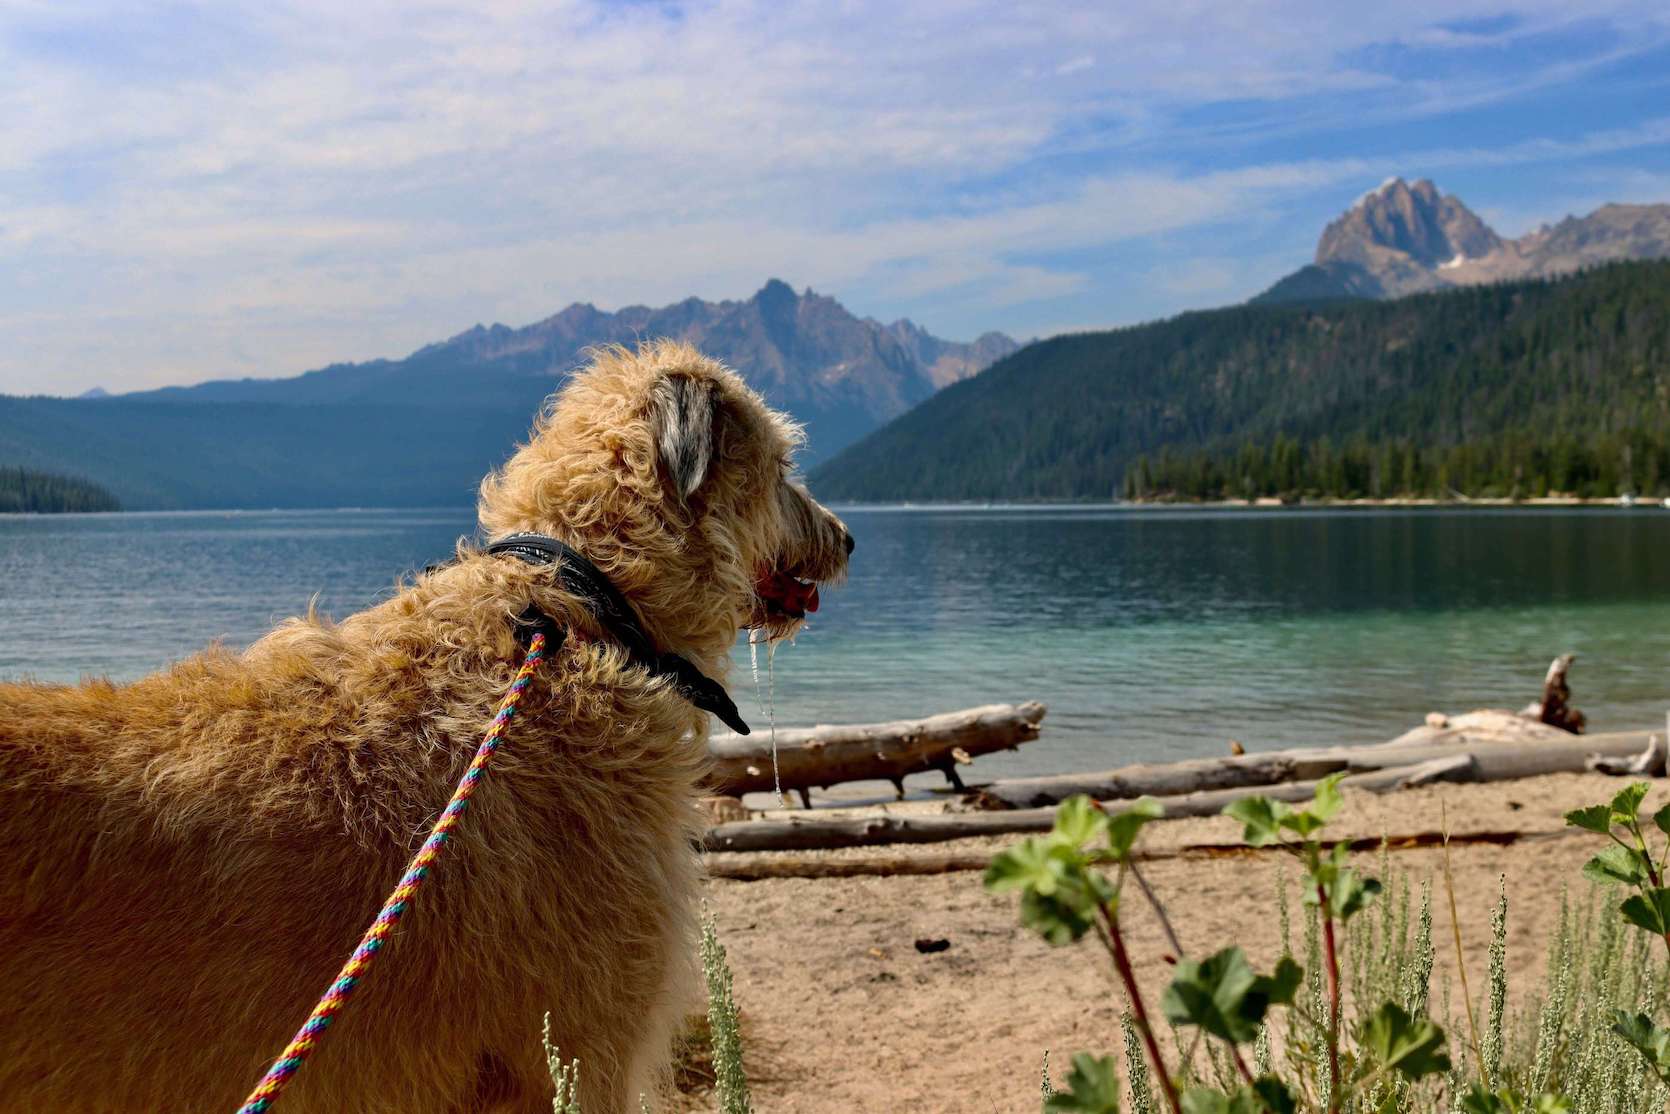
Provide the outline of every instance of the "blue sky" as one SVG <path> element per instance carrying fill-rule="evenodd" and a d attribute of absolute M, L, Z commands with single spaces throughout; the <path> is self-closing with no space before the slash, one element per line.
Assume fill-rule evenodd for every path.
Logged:
<path fill-rule="evenodd" d="M 292 374 L 336 360 L 396 356 L 480 322 L 530 323 L 577 299 L 602 306 L 748 296 L 771 275 L 836 296 L 859 314 L 910 318 L 949 338 L 999 328 L 1019 337 L 1122 323 L 1241 300 L 1309 259 L 1322 224 L 1389 175 L 1432 178 L 1509 236 L 1609 201 L 1670 201 L 1670 8 L 1662 3 L 1190 2 L 1033 6 L 1011 3 L 610 3 L 425 5 L 240 3 L 94 6 L 24 0 L 0 10 L 0 393 L 77 393 L 96 384 L 116 391 L 221 376 Z"/>

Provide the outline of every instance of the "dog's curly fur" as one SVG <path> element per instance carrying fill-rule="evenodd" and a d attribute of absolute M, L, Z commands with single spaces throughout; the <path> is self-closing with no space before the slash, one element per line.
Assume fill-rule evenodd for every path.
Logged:
<path fill-rule="evenodd" d="M 626 658 L 546 569 L 486 555 L 461 542 L 456 562 L 406 582 L 389 600 L 335 624 L 313 615 L 286 622 L 241 654 L 215 648 L 132 684 L 0 684 L 0 1111 L 233 1110 L 332 978 L 459 777 L 520 661 L 512 622 L 531 601 L 568 628 L 568 639 L 538 674 L 458 834 L 379 965 L 282 1100 L 285 1112 L 548 1110 L 550 1089 L 537 1037 L 546 1011 L 564 1056 L 578 1057 L 587 1111 L 634 1110 L 640 1090 L 653 1090 L 673 1022 L 692 1004 L 695 789 L 703 764 L 706 717 Z M 798 433 L 729 371 L 681 345 L 604 350 L 560 392 L 524 447 L 482 485 L 478 518 L 487 536 L 532 529 L 561 537 L 594 561 L 635 605 L 654 641 L 721 677 L 740 627 L 788 629 L 793 619 L 771 612 L 756 585 L 772 570 L 821 581 L 842 575 L 851 536 L 788 476 Z"/>

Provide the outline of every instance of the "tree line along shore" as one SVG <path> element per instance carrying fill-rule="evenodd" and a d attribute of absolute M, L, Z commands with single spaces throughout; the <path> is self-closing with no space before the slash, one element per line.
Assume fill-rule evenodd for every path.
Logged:
<path fill-rule="evenodd" d="M 103 512 L 121 510 L 121 505 L 115 496 L 101 486 L 80 478 L 40 472 L 20 467 L 0 467 L 0 513 L 36 513 Z"/>
<path fill-rule="evenodd" d="M 1156 455 L 1139 455 L 1125 473 L 1121 494 L 1128 501 L 1324 500 L 1341 501 L 1609 501 L 1624 496 L 1659 498 L 1670 495 L 1670 431 L 1661 428 L 1580 438 L 1569 435 L 1542 439 L 1515 433 L 1482 438 L 1447 446 L 1423 446 L 1406 437 L 1374 441 L 1361 437 L 1340 444 L 1325 436 L 1307 442 L 1281 433 L 1265 444 L 1246 444 L 1235 450 L 1160 450 Z"/>

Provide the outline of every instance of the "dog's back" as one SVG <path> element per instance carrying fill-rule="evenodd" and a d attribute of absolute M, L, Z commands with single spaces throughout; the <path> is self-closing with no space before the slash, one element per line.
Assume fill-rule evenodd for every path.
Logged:
<path fill-rule="evenodd" d="M 213 651 L 132 685 L 0 686 L 0 981 L 8 990 L 0 1021 L 0 1111 L 232 1110 L 329 983 L 449 792 L 515 665 L 516 649 L 495 597 L 497 581 L 468 564 L 438 574 L 339 627 L 298 620 L 241 655 Z M 608 677 L 623 663 L 605 647 L 575 645 L 544 668 L 449 853 L 364 989 L 284 1099 L 287 1111 L 539 1109 L 546 1099 L 537 1036 L 546 1010 L 566 1054 L 581 1056 L 600 1110 L 645 1081 L 630 1048 L 669 1011 L 669 939 L 688 930 L 683 897 L 693 886 L 689 802 L 699 765 L 687 740 L 689 708 L 635 676 Z"/>

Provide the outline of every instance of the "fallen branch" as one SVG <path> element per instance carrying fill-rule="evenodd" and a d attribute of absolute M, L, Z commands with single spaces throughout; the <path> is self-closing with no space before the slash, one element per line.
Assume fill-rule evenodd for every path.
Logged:
<path fill-rule="evenodd" d="M 784 878 L 825 878 L 915 876 L 986 870 L 998 851 L 907 855 L 903 854 L 869 855 L 862 857 L 808 857 L 769 853 L 710 857 L 705 862 L 709 877 L 737 881 L 754 881 Z M 1255 857 L 1280 850 L 1274 846 L 1252 847 L 1243 843 L 1194 843 L 1177 848 L 1135 853 L 1138 863 L 1185 858 Z M 1438 847 L 1444 840 L 1441 832 L 1425 831 L 1412 834 L 1322 842 L 1327 850 L 1342 842 L 1353 852 L 1377 851 L 1383 846 L 1394 852 Z M 1517 843 L 1558 839 L 1575 833 L 1571 828 L 1551 831 L 1483 831 L 1450 835 L 1451 844 L 1507 846 Z"/>
<path fill-rule="evenodd" d="M 783 789 L 805 790 L 849 781 L 887 780 L 901 793 L 904 776 L 935 770 L 943 772 L 954 786 L 962 787 L 956 768 L 979 755 L 1012 748 L 1037 738 L 1046 710 L 1042 703 L 1030 702 L 1019 705 L 991 705 L 917 719 L 875 724 L 783 729 L 777 732 L 776 778 L 773 770 L 771 737 L 764 731 L 750 736 L 720 735 L 710 740 L 708 749 L 714 763 L 707 784 L 711 793 L 734 796 L 773 789 L 779 778 Z"/>
<path fill-rule="evenodd" d="M 1342 771 L 1355 773 L 1412 766 L 1448 757 L 1468 756 L 1477 766 L 1473 780 L 1498 781 L 1562 772 L 1583 772 L 1590 755 L 1635 757 L 1648 745 L 1650 733 L 1644 731 L 1578 736 L 1501 712 L 1537 734 L 1534 742 L 1519 743 L 1517 726 L 1513 742 L 1505 742 L 1495 727 L 1495 713 L 1477 713 L 1448 720 L 1443 727 L 1420 728 L 1391 743 L 1352 747 L 1297 749 L 1157 765 L 1139 765 L 1098 772 L 996 781 L 975 790 L 967 802 L 982 809 L 1026 809 L 1052 805 L 1081 792 L 1105 801 L 1148 795 L 1164 797 L 1197 791 L 1274 785 L 1288 781 L 1309 781 Z"/>
<path fill-rule="evenodd" d="M 1652 735 L 1645 750 L 1633 758 L 1593 754 L 1586 760 L 1585 766 L 1588 770 L 1615 776 L 1650 777 L 1660 777 L 1666 774 L 1670 752 L 1663 735 Z"/>
<path fill-rule="evenodd" d="M 806 850 L 907 843 L 931 843 L 982 836 L 1047 831 L 1054 824 L 1054 807 L 997 812 L 938 814 L 884 814 L 834 817 L 794 816 L 781 819 L 743 821 L 716 825 L 707 831 L 703 846 L 709 852 Z M 1343 787 L 1382 792 L 1438 780 L 1472 780 L 1475 771 L 1469 756 L 1449 754 L 1425 762 L 1350 776 L 1342 782 Z M 1164 800 L 1167 818 L 1216 815 L 1231 801 L 1260 795 L 1291 802 L 1308 800 L 1315 794 L 1315 780 L 1264 787 L 1243 787 L 1194 793 Z"/>

